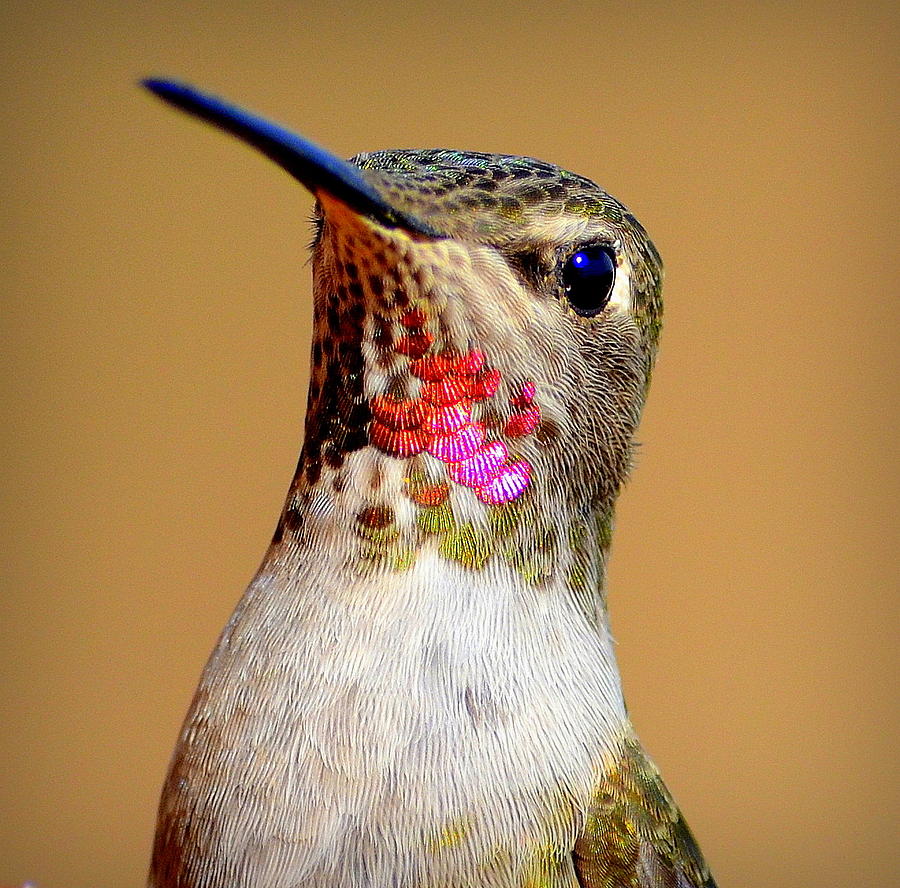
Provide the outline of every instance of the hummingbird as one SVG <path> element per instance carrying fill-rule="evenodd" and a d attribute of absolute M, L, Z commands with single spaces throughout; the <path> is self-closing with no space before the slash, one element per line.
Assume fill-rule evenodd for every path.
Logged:
<path fill-rule="evenodd" d="M 149 881 L 156 888 L 716 888 L 708 867 L 681 813 L 636 736 L 626 710 L 608 617 L 606 583 L 615 501 L 629 470 L 660 334 L 662 263 L 643 227 L 625 207 L 587 178 L 528 157 L 442 149 L 379 150 L 343 160 L 275 123 L 176 81 L 148 79 L 144 85 L 163 100 L 242 139 L 297 178 L 316 198 L 312 260 L 314 325 L 305 433 L 297 469 L 269 550 L 210 655 L 182 729 L 162 792 Z"/>

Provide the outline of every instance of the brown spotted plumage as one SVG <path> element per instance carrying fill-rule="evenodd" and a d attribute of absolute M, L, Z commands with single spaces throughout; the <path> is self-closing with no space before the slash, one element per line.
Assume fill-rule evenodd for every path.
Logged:
<path fill-rule="evenodd" d="M 169 888 L 715 888 L 707 866 L 661 778 L 640 748 L 626 714 L 606 611 L 606 570 L 616 498 L 631 465 L 633 441 L 653 367 L 661 319 L 661 262 L 642 227 L 623 206 L 587 179 L 531 158 L 444 150 L 380 151 L 342 161 L 284 130 L 177 83 L 148 81 L 153 92 L 256 145 L 311 189 L 318 198 L 313 248 L 314 326 L 306 431 L 300 462 L 270 549 L 209 659 L 183 728 L 161 799 L 149 886 Z"/>

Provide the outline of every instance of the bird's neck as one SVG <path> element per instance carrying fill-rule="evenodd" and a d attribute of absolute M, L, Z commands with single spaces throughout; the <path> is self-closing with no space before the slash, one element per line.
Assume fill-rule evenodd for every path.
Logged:
<path fill-rule="evenodd" d="M 406 306 L 384 331 L 365 313 L 339 312 L 342 302 L 329 303 L 328 294 L 319 292 L 304 447 L 274 542 L 290 551 L 314 551 L 318 558 L 339 561 L 351 577 L 408 573 L 421 558 L 434 556 L 434 565 L 459 566 L 473 582 L 486 571 L 529 588 L 554 589 L 569 596 L 594 623 L 605 622 L 605 580 L 617 471 L 588 472 L 560 430 L 567 418 L 560 413 L 551 389 L 505 365 L 502 350 L 494 361 L 476 346 L 443 339 L 437 326 L 432 334 L 424 311 Z M 391 345 L 387 364 L 363 344 L 381 338 Z"/>
<path fill-rule="evenodd" d="M 466 584 L 478 584 L 485 576 L 519 590 L 522 595 L 554 595 L 569 602 L 591 624 L 606 631 L 606 569 L 611 537 L 612 511 L 586 505 L 565 511 L 556 499 L 540 500 L 540 485 L 520 502 L 490 508 L 462 490 L 451 491 L 447 498 L 423 505 L 410 498 L 409 489 L 415 481 L 409 465 L 399 460 L 385 460 L 367 448 L 349 455 L 339 469 L 323 465 L 315 481 L 308 480 L 301 467 L 291 487 L 268 559 L 279 564 L 279 570 L 296 574 L 313 560 L 319 566 L 327 565 L 334 583 L 341 586 L 379 582 L 406 588 L 443 582 L 443 574 Z M 425 572 L 414 568 L 427 564 Z"/>

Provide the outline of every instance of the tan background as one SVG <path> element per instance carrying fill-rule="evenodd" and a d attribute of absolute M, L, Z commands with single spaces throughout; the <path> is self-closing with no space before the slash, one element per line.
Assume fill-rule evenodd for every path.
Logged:
<path fill-rule="evenodd" d="M 614 556 L 612 609 L 633 719 L 692 823 L 723 887 L 889 886 L 897 874 L 896 563 L 897 328 L 896 189 L 897 13 L 887 4 L 674 5 L 647 3 L 377 4 L 29 2 L 2 5 L 2 175 L 4 570 L 0 615 L 0 883 L 34 879 L 41 888 L 101 888 L 142 884 L 165 765 L 202 663 L 268 543 L 298 451 L 306 382 L 310 304 L 305 249 L 310 198 L 284 175 L 228 139 L 169 111 L 134 86 L 137 75 L 180 75 L 280 119 L 345 155 L 376 147 L 447 146 L 531 154 L 590 175 L 630 205 L 647 226 L 668 263 L 668 318 L 636 476 L 622 500 Z"/>

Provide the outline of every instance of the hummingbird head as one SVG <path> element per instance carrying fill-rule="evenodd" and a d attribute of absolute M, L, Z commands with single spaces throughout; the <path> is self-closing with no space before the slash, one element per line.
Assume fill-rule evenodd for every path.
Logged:
<path fill-rule="evenodd" d="M 573 586 L 600 586 L 615 498 L 628 472 L 635 433 L 650 378 L 661 323 L 661 259 L 641 226 L 625 207 L 586 178 L 530 158 L 450 150 L 377 151 L 343 161 L 275 125 L 179 84 L 151 80 L 145 84 L 161 97 L 249 141 L 307 185 L 317 197 L 313 248 L 314 330 L 306 434 L 298 473 L 275 541 L 313 531 L 303 514 L 353 529 L 361 565 L 406 568 L 425 547 L 473 569 L 505 563 L 534 583 L 560 576 Z"/>

